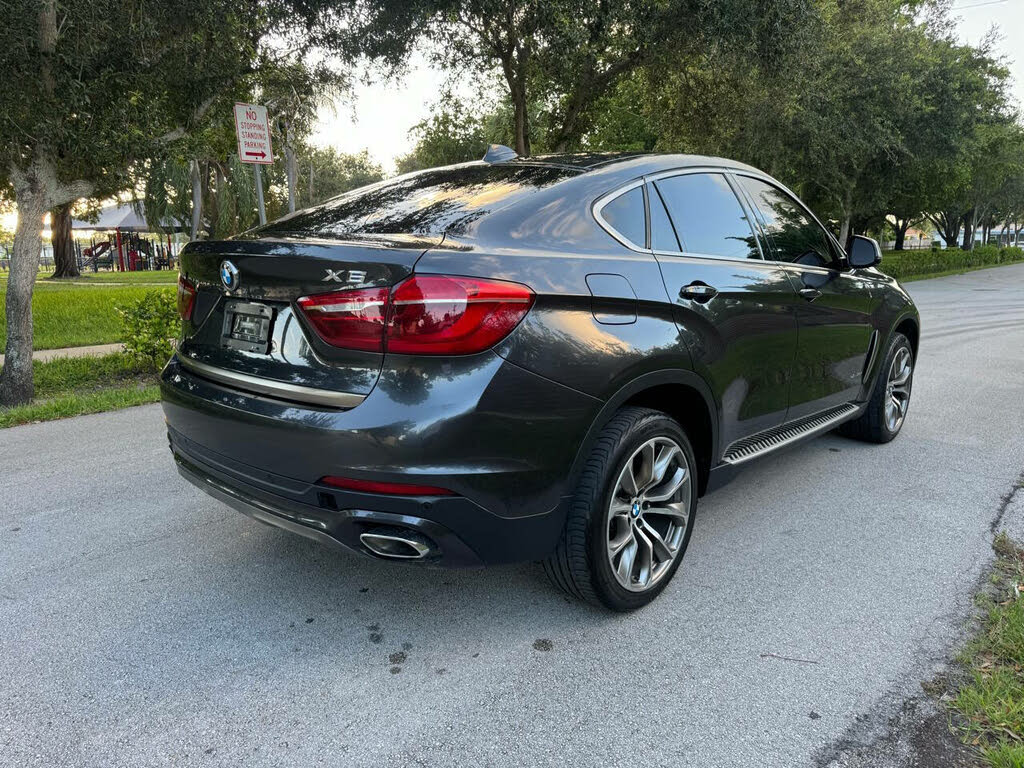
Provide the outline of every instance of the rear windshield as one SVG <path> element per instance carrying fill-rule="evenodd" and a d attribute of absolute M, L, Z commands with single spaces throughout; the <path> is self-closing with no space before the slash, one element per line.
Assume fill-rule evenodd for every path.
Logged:
<path fill-rule="evenodd" d="M 457 234 L 479 218 L 517 198 L 557 182 L 579 171 L 562 167 L 535 165 L 492 165 L 475 164 L 426 171 L 385 181 L 347 193 L 317 206 L 283 217 L 255 230 L 255 235 L 325 238 L 339 238 L 368 234 L 411 234 L 426 235 Z"/>

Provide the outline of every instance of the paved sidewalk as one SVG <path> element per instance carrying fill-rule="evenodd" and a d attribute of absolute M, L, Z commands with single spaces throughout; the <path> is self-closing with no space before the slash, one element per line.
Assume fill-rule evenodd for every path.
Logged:
<path fill-rule="evenodd" d="M 73 347 L 57 349 L 37 350 L 33 352 L 33 360 L 45 362 L 61 357 L 75 357 L 100 356 L 119 351 L 122 347 L 121 343 Z M 4 364 L 4 355 L 0 354 L 0 365 Z"/>

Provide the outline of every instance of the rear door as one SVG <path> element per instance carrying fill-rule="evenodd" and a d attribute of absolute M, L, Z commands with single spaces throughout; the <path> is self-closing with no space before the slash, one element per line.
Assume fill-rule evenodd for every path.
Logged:
<path fill-rule="evenodd" d="M 800 301 L 783 268 L 763 260 L 758 237 L 725 172 L 702 170 L 662 175 L 647 180 L 646 189 L 650 214 L 651 244 L 661 268 L 679 328 L 691 350 L 695 368 L 711 385 L 721 404 L 721 446 L 726 447 L 733 441 L 781 424 L 786 416 L 791 374 L 797 346 L 796 302 Z"/>
<path fill-rule="evenodd" d="M 797 419 L 858 399 L 862 389 L 865 363 L 873 340 L 872 314 L 879 301 L 871 281 L 846 268 L 843 256 L 835 242 L 813 215 L 791 194 L 766 179 L 737 173 L 735 179 L 751 200 L 767 238 L 770 259 L 786 270 L 801 298 L 797 305 L 799 343 L 790 396 L 790 407 L 787 420 Z"/>

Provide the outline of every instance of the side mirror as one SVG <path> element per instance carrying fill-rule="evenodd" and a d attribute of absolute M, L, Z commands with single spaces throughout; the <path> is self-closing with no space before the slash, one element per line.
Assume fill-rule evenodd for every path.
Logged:
<path fill-rule="evenodd" d="M 882 255 L 880 247 L 877 241 L 871 238 L 859 235 L 853 235 L 850 241 L 848 249 L 848 260 L 851 268 L 867 268 L 879 264 L 882 260 Z"/>

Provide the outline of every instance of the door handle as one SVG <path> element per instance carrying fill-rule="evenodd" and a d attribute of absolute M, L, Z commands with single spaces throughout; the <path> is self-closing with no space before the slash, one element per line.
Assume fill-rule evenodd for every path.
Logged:
<path fill-rule="evenodd" d="M 708 301 L 717 294 L 717 289 L 699 281 L 694 282 L 681 288 L 679 294 L 680 298 L 696 301 L 700 303 L 704 303 Z"/>
<path fill-rule="evenodd" d="M 799 290 L 799 294 L 808 301 L 813 301 L 823 295 L 821 290 L 814 288 L 803 288 Z"/>

